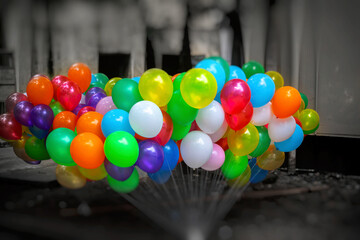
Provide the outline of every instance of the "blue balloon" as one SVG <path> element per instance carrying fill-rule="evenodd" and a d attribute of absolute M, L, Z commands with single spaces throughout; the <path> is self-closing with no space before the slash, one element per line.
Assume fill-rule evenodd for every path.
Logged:
<path fill-rule="evenodd" d="M 164 157 L 164 162 L 162 166 L 159 171 L 165 171 L 173 170 L 176 166 L 178 162 L 180 153 L 179 154 L 179 149 L 176 143 L 171 139 L 170 139 L 164 147 L 163 145 Z"/>
<path fill-rule="evenodd" d="M 289 152 L 294 150 L 298 148 L 301 144 L 303 140 L 304 136 L 304 134 L 302 129 L 297 123 L 296 125 L 295 131 L 293 134 L 290 138 L 284 141 L 280 142 L 276 142 L 274 143 L 276 148 L 280 151 L 285 152 Z"/>
<path fill-rule="evenodd" d="M 148 173 L 148 176 L 154 181 L 159 184 L 163 184 L 167 182 L 169 180 L 172 173 L 171 171 L 165 171 L 159 170 L 158 172 L 154 173 Z"/>
<path fill-rule="evenodd" d="M 221 99 L 220 98 L 221 92 L 218 92 L 217 95 L 216 95 L 214 100 L 218 101 L 221 105 Z"/>
<path fill-rule="evenodd" d="M 219 63 L 214 60 L 209 59 L 205 59 L 201 61 L 194 67 L 204 69 L 210 72 L 215 77 L 217 84 L 217 93 L 219 93 L 223 87 L 225 83 L 226 77 L 225 71 L 224 70 L 220 63 Z"/>
<path fill-rule="evenodd" d="M 246 76 L 244 72 L 241 68 L 237 66 L 231 65 L 229 69 L 230 69 L 230 71 L 229 80 L 227 81 L 234 79 L 240 79 L 246 81 Z"/>
<path fill-rule="evenodd" d="M 91 83 L 93 83 L 97 82 L 97 79 L 94 74 L 91 74 Z"/>
<path fill-rule="evenodd" d="M 103 118 L 101 124 L 101 128 L 103 133 L 105 137 L 107 137 L 112 133 L 118 131 L 125 131 L 129 133 L 134 136 L 135 135 L 135 131 L 131 128 L 129 121 L 129 113 L 121 109 L 113 109 L 106 113 Z"/>
<path fill-rule="evenodd" d="M 49 134 L 49 130 L 44 130 L 39 128 L 34 125 L 30 127 L 28 127 L 30 131 L 33 135 L 34 136 L 39 139 L 43 139 Z"/>
<path fill-rule="evenodd" d="M 255 74 L 250 77 L 247 82 L 250 88 L 251 92 L 251 97 L 250 101 L 252 104 L 254 108 L 262 107 L 266 104 L 272 99 L 275 92 L 275 86 L 274 82 L 269 76 L 265 74 L 259 73 L 260 74 Z"/>
<path fill-rule="evenodd" d="M 133 80 L 138 83 L 139 83 L 140 79 L 140 77 L 133 77 L 132 80 Z"/>
<path fill-rule="evenodd" d="M 268 173 L 268 171 L 260 168 L 257 164 L 256 166 L 256 158 L 253 158 L 249 160 L 249 166 L 251 170 L 251 176 L 249 181 L 252 183 L 258 183 L 264 180 L 266 177 Z"/>

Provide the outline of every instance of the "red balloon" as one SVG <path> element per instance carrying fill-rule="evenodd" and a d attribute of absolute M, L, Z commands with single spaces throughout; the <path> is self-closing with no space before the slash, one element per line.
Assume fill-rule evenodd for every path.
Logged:
<path fill-rule="evenodd" d="M 189 132 L 194 131 L 202 131 L 197 124 L 196 121 L 193 121 L 191 125 L 191 127 L 189 131 Z"/>
<path fill-rule="evenodd" d="M 9 113 L 13 114 L 13 111 L 16 104 L 22 101 L 28 101 L 28 97 L 24 94 L 23 93 L 15 92 L 8 96 L 6 100 L 5 101 L 6 111 Z"/>
<path fill-rule="evenodd" d="M 53 97 L 56 101 L 58 99 L 57 96 L 57 90 L 61 85 L 67 81 L 69 81 L 69 77 L 68 79 L 67 77 L 62 75 L 57 75 L 59 76 L 55 76 L 51 81 L 52 85 L 53 85 L 54 93 L 55 93 Z"/>
<path fill-rule="evenodd" d="M 165 146 L 168 141 L 170 140 L 173 130 L 173 123 L 171 118 L 169 114 L 166 112 L 162 110 L 161 109 L 163 116 L 163 123 L 162 128 L 159 134 L 153 138 L 151 139 L 153 140 L 160 144 L 160 145 Z"/>
<path fill-rule="evenodd" d="M 228 150 L 229 149 L 228 145 L 227 138 L 222 138 L 215 143 L 222 147 L 224 151 Z"/>
<path fill-rule="evenodd" d="M 14 117 L 14 116 L 9 113 L 5 113 L 5 114 L 0 115 L 0 137 L 6 140 L 17 140 L 21 139 L 22 135 L 22 128 L 21 124 L 16 121 Z"/>
<path fill-rule="evenodd" d="M 302 124 L 300 120 L 296 117 L 294 117 L 294 118 L 296 122 L 296 124 L 298 124 L 302 129 Z"/>
<path fill-rule="evenodd" d="M 70 81 L 68 81 L 64 83 L 57 89 L 57 98 L 60 103 L 66 110 L 71 111 L 76 107 L 77 107 L 81 99 L 81 90 L 78 85 L 74 82 Z"/>
<path fill-rule="evenodd" d="M 77 119 L 78 119 L 84 114 L 91 111 L 95 111 L 95 108 L 90 106 L 86 106 L 86 107 L 81 108 L 78 113 L 77 115 Z"/>
<path fill-rule="evenodd" d="M 247 125 L 250 121 L 252 117 L 253 113 L 253 107 L 250 101 L 243 110 L 237 113 L 233 114 L 231 114 L 225 113 L 225 118 L 230 128 L 236 131 L 240 130 L 241 129 Z"/>
<path fill-rule="evenodd" d="M 225 112 L 229 114 L 234 114 L 239 112 L 244 109 L 249 102 L 250 102 L 251 94 L 250 88 L 246 82 L 240 79 L 234 79 L 227 82 L 222 89 L 220 97 L 222 106 Z"/>

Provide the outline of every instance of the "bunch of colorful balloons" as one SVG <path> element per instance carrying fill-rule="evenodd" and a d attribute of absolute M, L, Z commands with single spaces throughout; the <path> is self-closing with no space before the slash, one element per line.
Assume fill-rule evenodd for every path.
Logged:
<path fill-rule="evenodd" d="M 13 93 L 6 100 L 7 113 L 0 115 L 0 137 L 12 143 L 15 154 L 29 164 L 38 164 L 43 160 L 51 159 L 57 163 L 56 175 L 59 183 L 67 188 L 79 188 L 84 186 L 88 180 L 94 181 L 106 178 L 110 186 L 116 191 L 124 193 L 133 191 L 139 184 L 138 168 L 147 173 L 152 180 L 160 184 L 166 182 L 179 162 L 183 161 L 190 168 L 201 168 L 207 171 L 214 171 L 220 168 L 224 177 L 229 180 L 229 185 L 242 186 L 249 181 L 255 183 L 263 180 L 268 172 L 280 167 L 284 161 L 286 152 L 292 151 L 299 147 L 305 135 L 315 132 L 319 125 L 319 116 L 313 109 L 306 109 L 308 102 L 306 95 L 289 86 L 284 86 L 284 80 L 278 72 L 270 71 L 265 73 L 264 68 L 255 61 L 247 62 L 243 67 L 231 66 L 221 57 L 209 57 L 199 62 L 195 67 L 186 72 L 170 76 L 161 69 L 149 69 L 140 77 L 132 78 L 109 78 L 101 73 L 92 74 L 88 66 L 82 63 L 76 63 L 69 68 L 67 76 L 57 75 L 51 80 L 45 75 L 36 75 L 31 78 L 27 86 L 26 93 Z"/>

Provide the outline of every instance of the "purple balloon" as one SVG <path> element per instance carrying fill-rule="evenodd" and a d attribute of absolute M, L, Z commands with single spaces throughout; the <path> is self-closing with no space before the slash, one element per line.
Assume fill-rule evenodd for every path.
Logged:
<path fill-rule="evenodd" d="M 31 112 L 34 107 L 35 106 L 31 103 L 27 101 L 24 101 L 20 102 L 15 105 L 14 110 L 13 109 L 15 119 L 21 124 L 29 127 L 33 125 L 32 121 L 31 120 Z"/>
<path fill-rule="evenodd" d="M 54 114 L 52 110 L 48 105 L 40 104 L 34 107 L 31 112 L 31 120 L 34 125 L 39 128 L 44 130 L 48 130 L 51 128 L 54 118 Z"/>
<path fill-rule="evenodd" d="M 96 108 L 96 106 L 100 100 L 106 97 L 107 97 L 107 95 L 101 92 L 97 93 L 96 93 L 92 95 L 88 102 L 86 102 L 88 106 L 90 106 Z"/>
<path fill-rule="evenodd" d="M 113 178 L 120 181 L 124 181 L 130 177 L 133 171 L 134 167 L 134 166 L 123 168 L 117 166 L 113 164 L 106 158 L 105 157 L 104 164 L 105 168 L 108 174 Z"/>
<path fill-rule="evenodd" d="M 145 140 L 139 143 L 139 155 L 136 164 L 139 168 L 148 173 L 154 173 L 160 170 L 161 167 L 164 161 L 164 154 L 162 146 L 156 142 L 152 140 Z"/>
<path fill-rule="evenodd" d="M 38 160 L 32 161 L 28 161 L 24 160 L 25 163 L 32 165 L 37 165 L 41 163 L 42 162 Z"/>
<path fill-rule="evenodd" d="M 94 87 L 90 89 L 86 92 L 85 99 L 85 103 L 87 103 L 93 95 L 100 92 L 105 94 L 106 95 L 105 91 L 102 88 L 98 87 Z"/>
<path fill-rule="evenodd" d="M 88 106 L 85 104 L 80 104 L 76 107 L 74 107 L 76 108 L 71 111 L 76 115 L 78 114 L 78 113 L 82 108 Z"/>

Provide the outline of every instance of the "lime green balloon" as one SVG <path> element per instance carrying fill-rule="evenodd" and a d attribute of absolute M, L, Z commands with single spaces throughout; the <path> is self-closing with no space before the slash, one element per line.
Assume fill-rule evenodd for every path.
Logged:
<path fill-rule="evenodd" d="M 180 125 L 173 121 L 173 131 L 171 137 L 172 140 L 177 141 L 184 138 L 190 130 L 192 124 L 191 123 L 186 126 Z"/>
<path fill-rule="evenodd" d="M 114 103 L 118 109 L 122 109 L 128 112 L 129 112 L 132 106 L 136 103 L 143 100 L 140 94 L 138 87 L 138 83 L 131 79 L 125 78 L 116 83 L 112 90 L 112 98 Z"/>
<path fill-rule="evenodd" d="M 203 108 L 209 105 L 214 99 L 216 95 L 217 91 L 217 83 L 215 77 L 211 73 L 204 69 L 196 68 L 188 71 L 184 76 L 181 82 L 180 87 L 180 91 L 183 98 L 186 103 L 190 106 L 194 108 L 199 109 Z"/>
<path fill-rule="evenodd" d="M 319 123 L 314 129 L 306 131 L 304 129 L 303 132 L 306 136 L 307 135 L 314 133 L 319 127 Z"/>
<path fill-rule="evenodd" d="M 48 153 L 43 139 L 41 140 L 37 138 L 34 136 L 33 136 L 26 140 L 25 147 L 25 151 L 27 155 L 31 158 L 35 160 L 45 160 L 50 159 L 50 157 Z"/>
<path fill-rule="evenodd" d="M 257 129 L 253 124 L 249 124 L 240 130 L 235 132 L 234 130 L 230 130 L 228 134 L 228 145 L 230 150 L 236 155 L 242 156 L 247 155 L 254 151 L 258 145 L 259 143 L 259 134 Z"/>
<path fill-rule="evenodd" d="M 259 73 L 265 73 L 264 67 L 258 62 L 254 61 L 249 61 L 242 66 L 242 70 L 243 70 L 245 74 L 247 79 L 248 79 L 253 75 Z"/>
<path fill-rule="evenodd" d="M 300 93 L 301 97 L 304 102 L 305 106 L 304 108 L 306 109 L 308 105 L 308 98 L 304 93 Z"/>
<path fill-rule="evenodd" d="M 48 136 L 46 140 L 46 148 L 51 159 L 55 161 L 57 163 L 61 165 L 70 166 L 75 166 L 76 164 L 73 160 L 70 153 L 70 146 L 73 139 L 75 138 L 76 134 L 71 130 L 67 128 L 57 128 L 52 131 Z"/>
<path fill-rule="evenodd" d="M 244 171 L 239 177 L 232 179 L 231 178 L 228 182 L 229 186 L 233 187 L 238 188 L 244 187 L 249 182 L 251 175 L 251 169 L 249 165 L 247 165 L 246 169 Z"/>
<path fill-rule="evenodd" d="M 169 75 L 164 71 L 160 69 L 153 68 L 146 71 L 141 77 L 139 81 L 139 90 L 141 95 L 144 100 L 148 100 L 153 102 L 160 107 L 167 105 L 171 98 L 173 93 L 173 83 Z"/>
<path fill-rule="evenodd" d="M 198 111 L 198 109 L 189 106 L 184 100 L 179 90 L 178 90 L 174 92 L 172 97 L 170 101 L 167 106 L 167 111 L 168 113 L 171 117 L 174 124 L 175 122 L 180 125 L 186 126 L 192 123 L 195 119 L 197 115 Z"/>
<path fill-rule="evenodd" d="M 66 110 L 64 108 L 59 102 L 55 101 L 54 102 L 49 104 L 49 105 L 52 110 L 54 114 L 54 117 L 59 113 Z"/>
<path fill-rule="evenodd" d="M 173 84 L 173 90 L 174 92 L 178 90 L 180 90 L 180 86 L 182 78 L 183 78 L 186 73 L 187 72 L 184 72 L 180 74 L 174 79 Z"/>
<path fill-rule="evenodd" d="M 230 80 L 229 79 L 230 73 L 230 67 L 227 61 L 224 59 L 218 56 L 214 56 L 207 58 L 213 60 L 214 60 L 219 63 L 220 63 L 224 70 L 226 77 L 226 81 Z"/>
<path fill-rule="evenodd" d="M 274 82 L 275 86 L 275 90 L 276 90 L 284 86 L 284 80 L 280 73 L 279 73 L 275 71 L 269 71 L 265 73 L 267 75 L 271 77 Z"/>
<path fill-rule="evenodd" d="M 139 175 L 137 169 L 135 168 L 133 172 L 129 178 L 124 181 L 119 181 L 113 178 L 109 175 L 107 176 L 107 180 L 109 184 L 110 187 L 115 191 L 121 193 L 127 193 L 131 192 L 136 189 L 139 184 Z"/>
<path fill-rule="evenodd" d="M 247 156 L 240 156 L 234 155 L 229 149 L 225 151 L 225 160 L 221 168 L 221 170 L 224 176 L 228 179 L 233 179 L 240 176 L 246 169 L 248 165 L 248 160 Z"/>
<path fill-rule="evenodd" d="M 123 131 L 116 131 L 109 135 L 106 139 L 104 145 L 104 151 L 107 158 L 111 163 L 119 167 L 129 167 L 134 165 L 137 160 L 139 153 L 139 149 L 138 144 L 135 138 L 130 133 Z"/>
<path fill-rule="evenodd" d="M 95 76 L 97 82 L 98 82 L 105 86 L 109 80 L 109 79 L 105 74 L 101 73 L 97 73 L 93 75 Z"/>
<path fill-rule="evenodd" d="M 255 150 L 249 154 L 249 155 L 253 157 L 257 157 L 261 155 L 267 150 L 270 145 L 271 141 L 270 137 L 269 137 L 267 128 L 263 126 L 256 126 L 257 129 L 259 133 L 259 142 Z"/>
<path fill-rule="evenodd" d="M 319 125 L 320 119 L 319 115 L 318 114 L 315 110 L 311 109 L 304 109 L 299 115 L 299 119 L 302 125 L 302 129 L 305 131 L 313 130 L 314 129 Z"/>
<path fill-rule="evenodd" d="M 117 77 L 113 78 L 111 78 L 106 84 L 104 88 L 104 90 L 107 95 L 108 96 L 112 96 L 112 90 L 115 85 L 118 81 L 122 79 L 123 78 Z"/>
<path fill-rule="evenodd" d="M 104 166 L 104 164 L 102 164 L 102 165 L 98 167 L 93 169 L 89 169 L 83 168 L 79 166 L 78 167 L 79 170 L 82 175 L 88 179 L 95 181 L 97 181 L 103 179 L 108 175 L 106 170 Z"/>

